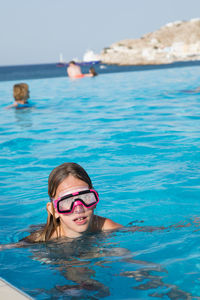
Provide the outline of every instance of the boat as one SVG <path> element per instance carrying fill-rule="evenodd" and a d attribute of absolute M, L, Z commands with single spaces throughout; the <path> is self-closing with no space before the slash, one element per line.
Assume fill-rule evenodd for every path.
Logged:
<path fill-rule="evenodd" d="M 83 59 L 82 64 L 90 65 L 91 64 L 98 64 L 102 61 L 100 61 L 100 57 L 99 55 L 94 53 L 92 50 L 87 50 L 83 56 Z"/>
<path fill-rule="evenodd" d="M 96 55 L 92 50 L 87 50 L 83 56 L 83 60 L 81 61 L 77 60 L 79 59 L 77 58 L 72 59 L 72 61 L 75 61 L 77 65 L 83 66 L 86 65 L 91 65 L 98 64 L 102 61 L 100 61 L 100 57 L 97 53 Z M 59 67 L 67 66 L 69 64 L 64 61 L 62 53 L 60 53 L 59 60 L 59 62 L 55 65 Z"/>
<path fill-rule="evenodd" d="M 63 54 L 61 52 L 59 55 L 59 61 L 56 65 L 56 66 L 61 67 L 66 66 L 67 65 L 63 58 Z"/>

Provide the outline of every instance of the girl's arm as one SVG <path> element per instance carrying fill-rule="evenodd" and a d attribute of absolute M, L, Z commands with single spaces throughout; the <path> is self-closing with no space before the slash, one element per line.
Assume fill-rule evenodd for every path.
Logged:
<path fill-rule="evenodd" d="M 0 246 L 0 250 L 3 250 L 17 248 L 21 248 L 26 247 L 31 245 L 23 241 L 20 241 L 16 243 L 6 244 L 1 244 Z"/>

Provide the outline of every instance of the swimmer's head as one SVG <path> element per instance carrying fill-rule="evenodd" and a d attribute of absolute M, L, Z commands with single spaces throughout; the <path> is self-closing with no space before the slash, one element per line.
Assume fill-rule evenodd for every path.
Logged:
<path fill-rule="evenodd" d="M 76 62 L 75 61 L 71 61 L 70 60 L 69 65 L 76 65 Z"/>
<path fill-rule="evenodd" d="M 15 101 L 19 102 L 17 101 L 24 101 L 24 103 L 26 103 L 28 98 L 29 98 L 29 88 L 28 84 L 24 83 L 19 83 L 21 84 L 15 84 L 13 87 L 13 96 L 15 100 Z"/>
<path fill-rule="evenodd" d="M 69 228 L 68 223 L 73 224 L 76 228 L 74 221 L 70 219 L 74 218 L 74 216 L 72 213 L 66 218 L 56 210 L 54 204 L 54 200 L 58 199 L 60 196 L 65 195 L 71 193 L 73 188 L 74 192 L 80 191 L 84 191 L 89 189 L 93 189 L 92 183 L 90 178 L 85 170 L 79 165 L 75 163 L 64 163 L 52 170 L 49 176 L 48 183 L 48 193 L 51 201 L 47 203 L 47 210 L 48 214 L 47 223 L 42 234 L 42 238 L 46 241 L 50 239 L 52 235 L 56 233 L 56 237 L 60 236 L 60 230 L 62 231 L 63 226 Z M 82 214 L 84 210 L 84 217 L 87 209 L 87 220 L 88 220 L 84 226 L 81 226 L 81 230 L 84 232 L 88 228 L 91 219 L 93 215 L 93 210 L 96 204 L 95 202 L 93 208 L 83 208 L 83 205 L 78 205 L 75 210 L 77 214 L 81 211 Z M 72 231 L 76 233 L 77 228 Z"/>
<path fill-rule="evenodd" d="M 90 67 L 89 71 L 93 76 L 97 76 L 97 74 L 94 68 L 95 67 Z"/>
<path fill-rule="evenodd" d="M 91 193 L 95 194 L 96 192 L 88 191 L 89 189 L 93 189 L 92 183 L 90 178 L 85 170 L 79 165 L 75 163 L 64 163 L 53 169 L 49 176 L 48 183 L 48 193 L 51 200 L 46 206 L 48 215 L 46 225 L 37 234 L 33 234 L 29 239 L 29 241 L 47 241 L 55 237 L 59 238 L 63 232 L 63 228 L 69 230 L 69 237 L 76 237 L 88 230 L 93 216 L 93 212 L 95 208 L 98 201 L 98 194 L 91 198 Z M 77 191 L 79 195 L 80 194 L 85 196 L 79 199 L 73 205 L 73 211 L 66 215 L 58 212 L 55 208 L 53 202 L 60 197 L 68 195 L 69 197 L 69 193 L 75 193 L 77 196 Z M 89 198 L 84 195 L 89 193 Z M 96 199 L 92 204 L 91 199 Z M 81 213 L 81 221 L 78 219 Z M 81 226 L 77 225 L 78 222 L 81 223 Z"/>

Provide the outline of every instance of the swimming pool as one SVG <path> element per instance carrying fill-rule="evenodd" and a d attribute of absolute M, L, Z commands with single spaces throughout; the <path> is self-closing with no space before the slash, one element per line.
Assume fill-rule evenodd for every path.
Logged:
<path fill-rule="evenodd" d="M 0 251 L 1 276 L 36 299 L 97 299 L 101 298 L 114 299 L 195 299 L 200 296 L 199 278 L 200 266 L 199 248 L 200 226 L 199 212 L 200 117 L 200 94 L 194 94 L 181 91 L 199 86 L 200 68 L 187 67 L 174 69 L 108 74 L 102 74 L 96 77 L 73 81 L 65 77 L 25 81 L 30 85 L 31 101 L 36 107 L 22 110 L 7 110 L 3 108 L 12 102 L 12 88 L 14 81 L 0 82 L 0 102 L 1 151 L 0 162 L 1 172 L 0 237 L 1 243 L 16 242 L 27 234 L 30 225 L 46 223 L 47 181 L 50 171 L 56 166 L 64 162 L 71 161 L 81 164 L 91 176 L 94 186 L 101 196 L 97 209 L 97 214 L 109 217 L 125 226 L 123 230 L 114 233 L 90 235 L 77 239 L 70 243 L 64 239 L 56 243 L 39 244 L 24 248 Z M 169 226 L 174 224 L 179 225 L 167 229 L 145 232 L 141 231 L 133 232 L 130 226 Z"/>

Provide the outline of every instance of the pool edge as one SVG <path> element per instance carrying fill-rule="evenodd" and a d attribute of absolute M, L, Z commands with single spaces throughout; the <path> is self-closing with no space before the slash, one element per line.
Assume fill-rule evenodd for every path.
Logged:
<path fill-rule="evenodd" d="M 18 300 L 34 299 L 22 291 L 11 284 L 7 281 L 1 277 L 0 278 L 0 292 L 1 296 L 5 297 L 5 299 L 9 300 L 13 299 Z"/>

